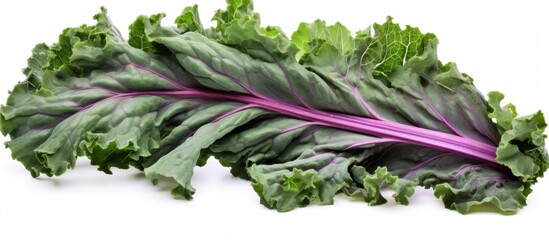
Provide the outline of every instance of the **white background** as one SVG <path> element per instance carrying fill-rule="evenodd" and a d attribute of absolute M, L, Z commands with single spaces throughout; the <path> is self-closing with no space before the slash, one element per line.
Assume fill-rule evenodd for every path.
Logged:
<path fill-rule="evenodd" d="M 338 196 L 334 206 L 312 206 L 284 213 L 269 210 L 259 204 L 259 199 L 247 181 L 234 178 L 212 158 L 205 168 L 197 168 L 192 182 L 197 190 L 194 201 L 173 200 L 166 186 L 153 186 L 137 170 L 120 170 L 111 175 L 106 175 L 95 170 L 86 159 L 79 159 L 76 168 L 59 177 L 33 179 L 19 163 L 11 160 L 8 149 L 0 149 L 0 240 L 5 235 L 38 235 L 43 237 L 108 235 L 112 237 L 133 235 L 156 237 L 174 235 L 181 239 L 193 235 L 205 237 L 220 236 L 224 239 L 237 236 L 261 236 L 265 238 L 308 236 L 335 236 L 357 235 L 362 239 L 380 236 L 456 238 L 462 235 L 520 237 L 530 234 L 541 235 L 549 226 L 549 179 L 540 179 L 528 201 L 528 206 L 513 216 L 505 216 L 492 212 L 475 213 L 465 216 L 446 209 L 430 190 L 417 189 L 408 207 L 398 206 L 391 201 L 384 206 L 370 207 L 362 202 Z M 374 22 L 382 22 L 388 14 L 393 16 L 396 22 L 419 26 L 423 32 L 434 32 L 440 40 L 439 55 L 441 60 L 457 62 L 460 70 L 474 76 L 477 87 L 484 93 L 493 90 L 499 90 L 507 94 L 506 102 L 513 102 L 522 115 L 540 109 L 549 114 L 549 60 L 549 7 L 541 1 L 404 1 L 277 1 L 257 0 L 254 7 L 261 15 L 263 24 L 279 25 L 289 36 L 301 21 L 310 22 L 318 18 L 324 19 L 329 23 L 340 21 L 354 32 Z M 140 14 L 167 13 L 165 24 L 170 24 L 185 6 L 195 3 L 181 0 L 172 1 L 19 1 L 2 2 L 0 17 L 0 67 L 1 71 L 0 102 L 5 103 L 7 92 L 16 82 L 25 79 L 19 70 L 24 68 L 31 49 L 38 42 L 53 43 L 63 28 L 87 23 L 93 24 L 92 18 L 102 4 L 108 8 L 110 17 L 126 36 L 129 24 Z M 199 8 L 203 23 L 207 24 L 215 9 L 226 7 L 223 0 L 199 2 Z"/>

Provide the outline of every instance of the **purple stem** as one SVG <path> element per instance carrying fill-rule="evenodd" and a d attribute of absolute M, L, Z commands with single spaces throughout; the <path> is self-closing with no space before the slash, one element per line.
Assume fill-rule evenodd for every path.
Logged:
<path fill-rule="evenodd" d="M 192 89 L 187 89 L 191 92 L 187 95 L 191 97 L 207 98 L 238 101 L 248 103 L 253 103 L 258 105 L 262 108 L 288 115 L 294 117 L 311 121 L 324 122 L 318 118 L 335 118 L 328 125 L 333 127 L 375 135 L 381 137 L 392 137 L 395 131 L 400 135 L 408 133 L 410 131 L 421 132 L 421 135 L 427 135 L 433 138 L 429 141 L 424 141 L 417 139 L 417 134 L 408 134 L 404 139 L 400 136 L 402 141 L 435 148 L 447 151 L 453 151 L 458 154 L 465 156 L 477 158 L 495 162 L 495 147 L 472 140 L 461 136 L 459 137 L 426 129 L 419 128 L 381 120 L 375 120 L 347 115 L 332 114 L 311 108 L 303 102 L 306 108 L 292 105 L 272 99 L 270 99 L 250 89 L 237 79 L 227 74 L 219 72 L 209 64 L 197 57 L 189 56 L 202 62 L 206 65 L 213 71 L 229 78 L 233 81 L 241 86 L 254 96 L 229 95 L 211 91 Z M 362 129 L 354 124 L 360 125 L 364 125 L 369 121 L 377 121 L 376 123 L 368 124 L 367 129 Z M 457 143 L 459 149 L 449 149 L 447 145 Z M 288 82 L 292 88 L 293 86 L 288 78 Z M 477 150 L 479 151 L 471 154 L 472 150 Z M 286 74 L 285 70 L 281 66 L 281 70 Z M 347 124 L 349 121 L 354 123 Z M 274 56 L 270 55 L 275 60 Z M 443 141 L 443 144 L 438 143 Z M 475 144 L 470 143 L 475 142 Z"/>
<path fill-rule="evenodd" d="M 411 131 L 418 132 L 422 132 L 428 135 L 433 135 L 432 137 L 438 141 L 442 141 L 443 142 L 447 141 L 451 142 L 455 142 L 454 140 L 450 140 L 447 138 L 453 138 L 451 136 L 469 140 L 474 141 L 465 137 L 453 135 L 449 134 L 428 129 L 421 128 L 392 122 L 384 121 L 378 121 L 362 117 L 355 116 L 346 114 L 334 113 L 324 112 L 320 112 L 330 117 L 343 119 L 357 123 L 362 124 L 367 121 L 374 121 L 378 122 L 374 125 L 380 125 L 386 126 L 394 130 L 393 126 L 398 126 L 401 130 L 405 129 L 409 129 Z M 495 157 L 495 151 L 496 147 L 494 146 L 479 142 L 477 143 L 483 144 L 478 148 L 482 148 L 488 152 L 493 152 Z M 431 134 L 432 132 L 436 132 L 446 136 L 440 137 L 434 135 L 438 134 Z M 455 141 L 460 141 L 459 139 Z"/>
<path fill-rule="evenodd" d="M 101 102 L 120 97 L 126 97 L 144 95 L 160 95 L 173 96 L 186 99 L 191 99 L 195 98 L 217 100 L 234 101 L 252 104 L 257 107 L 300 119 L 319 123 L 326 126 L 372 135 L 383 138 L 390 138 L 401 142 L 414 144 L 429 147 L 488 162 L 497 163 L 495 159 L 496 147 L 470 139 L 450 134 L 397 123 L 371 119 L 367 118 L 326 112 L 314 109 L 308 109 L 298 106 L 292 105 L 271 99 L 267 99 L 246 95 L 231 93 L 227 93 L 190 88 L 186 90 L 174 91 L 145 91 L 139 92 L 121 93 L 99 101 L 80 110 L 81 111 Z"/>

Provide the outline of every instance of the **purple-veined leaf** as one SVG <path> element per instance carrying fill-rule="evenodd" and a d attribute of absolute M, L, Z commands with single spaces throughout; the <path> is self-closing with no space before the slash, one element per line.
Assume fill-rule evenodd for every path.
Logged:
<path fill-rule="evenodd" d="M 213 155 L 236 176 L 249 179 L 265 206 L 285 211 L 312 203 L 331 204 L 336 193 L 360 196 L 372 206 L 386 202 L 380 192 L 381 188 L 390 186 L 398 203 L 407 204 L 417 185 L 435 189 L 435 195 L 443 200 L 447 207 L 466 214 L 474 204 L 491 203 L 505 212 L 513 212 L 524 206 L 532 184 L 546 171 L 548 163 L 543 132 L 546 126 L 542 113 L 517 118 L 513 105 L 501 107 L 502 93 L 491 92 L 488 100 L 472 85 L 472 79 L 459 71 L 455 63 L 443 64 L 438 61 L 436 36 L 408 26 L 403 29 L 390 18 L 386 22 L 358 32 L 355 36 L 339 23 L 329 27 L 322 21 L 301 25 L 290 39 L 276 27 L 262 27 L 250 1 L 229 1 L 227 9 L 215 13 L 216 27 L 204 29 L 198 20 L 197 6 L 186 8 L 176 20 L 177 27 L 162 26 L 163 14 L 139 17 L 130 27 L 130 39 L 126 42 L 109 20 L 104 9 L 95 17 L 97 25 L 66 29 L 59 37 L 59 43 L 49 46 L 42 44 L 36 46 L 25 70 L 26 80 L 16 85 L 0 112 L 0 128 L 12 138 L 6 145 L 11 148 L 13 158 L 21 162 L 32 174 L 60 175 L 74 166 L 77 156 L 86 156 L 103 172 L 110 173 L 110 167 L 142 169 L 151 181 L 156 182 L 161 176 L 173 179 L 179 185 L 171 193 L 190 199 L 195 190 L 190 184 L 194 166 L 201 166 Z"/>

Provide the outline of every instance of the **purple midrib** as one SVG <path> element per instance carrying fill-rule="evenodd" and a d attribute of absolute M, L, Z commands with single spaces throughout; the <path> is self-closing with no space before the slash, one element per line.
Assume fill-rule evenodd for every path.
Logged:
<path fill-rule="evenodd" d="M 284 102 L 269 98 L 246 87 L 236 78 L 218 70 L 198 57 L 187 55 L 189 57 L 199 59 L 215 73 L 227 77 L 232 81 L 240 85 L 252 95 L 246 95 L 194 89 L 190 88 L 180 88 L 181 94 L 187 97 L 204 98 L 235 101 L 251 104 L 255 104 L 262 108 L 300 119 L 322 123 L 328 126 L 376 136 L 386 138 L 390 138 L 402 142 L 415 144 L 434 148 L 455 153 L 459 155 L 495 162 L 496 150 L 494 146 L 467 138 L 464 136 L 459 136 L 387 121 L 383 119 L 373 119 L 343 114 L 332 113 L 319 110 L 312 108 L 301 100 L 296 94 L 296 96 L 302 103 L 303 107 L 289 104 Z M 294 87 L 286 74 L 290 88 Z M 280 66 L 282 71 L 286 70 Z"/>
<path fill-rule="evenodd" d="M 235 101 L 253 105 L 255 107 L 276 112 L 288 116 L 318 123 L 317 124 L 379 137 L 392 139 L 396 142 L 401 142 L 434 148 L 471 158 L 477 159 L 487 162 L 496 163 L 496 147 L 471 139 L 432 130 L 396 123 L 366 118 L 344 114 L 339 114 L 301 107 L 274 100 L 239 94 L 188 88 L 183 90 L 130 92 L 117 94 L 105 99 L 99 101 L 92 105 L 99 103 L 112 98 L 137 96 L 144 95 L 156 95 L 173 96 L 185 99 L 207 99 L 212 100 Z M 86 109 L 92 106 L 87 106 Z"/>

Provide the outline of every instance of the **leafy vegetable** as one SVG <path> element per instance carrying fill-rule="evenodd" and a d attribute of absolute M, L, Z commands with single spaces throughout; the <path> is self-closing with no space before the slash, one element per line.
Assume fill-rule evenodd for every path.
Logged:
<path fill-rule="evenodd" d="M 15 86 L 1 111 L 0 124 L 2 133 L 12 138 L 6 144 L 12 151 L 13 158 L 21 162 L 33 177 L 60 175 L 74 166 L 77 156 L 87 156 L 99 170 L 110 174 L 112 167 L 127 169 L 131 166 L 144 171 L 147 177 L 155 183 L 162 176 L 175 180 L 179 185 L 171 193 L 189 199 L 196 190 L 190 184 L 194 166 L 203 166 L 210 156 L 214 156 L 236 176 L 250 180 L 265 207 L 286 211 L 312 203 L 331 204 L 335 194 L 341 193 L 361 197 L 370 205 L 383 204 L 386 200 L 379 191 L 385 187 L 392 188 L 396 202 L 406 205 L 416 186 L 431 187 L 448 208 L 467 214 L 474 205 L 491 203 L 504 212 L 514 212 L 525 205 L 532 186 L 547 169 L 549 159 L 544 144 L 546 124 L 542 112 L 518 118 L 514 105 L 501 106 L 503 95 L 497 92 L 488 93 L 488 100 L 474 87 L 472 78 L 459 72 L 455 63 L 442 64 L 437 58 L 437 37 L 410 26 L 402 28 L 391 19 L 353 34 L 339 23 L 329 26 L 323 21 L 301 24 L 289 39 L 278 27 L 262 26 L 250 0 L 229 0 L 227 10 L 218 10 L 213 18 L 217 23 L 216 27 L 204 28 L 199 20 L 197 6 L 187 7 L 176 20 L 176 27 L 166 27 L 161 24 L 164 14 L 141 16 L 130 26 L 130 38 L 126 42 L 107 17 L 105 8 L 95 18 L 97 25 L 65 29 L 55 45 L 36 45 L 24 71 L 27 78 Z"/>

